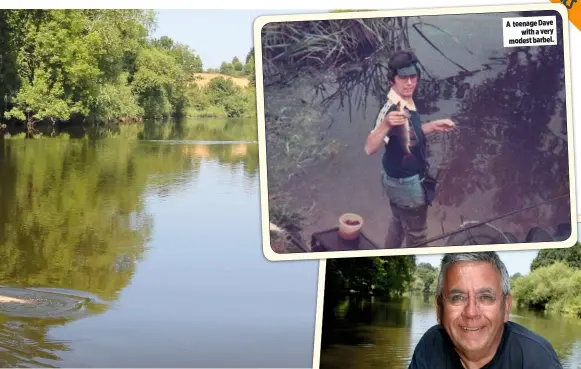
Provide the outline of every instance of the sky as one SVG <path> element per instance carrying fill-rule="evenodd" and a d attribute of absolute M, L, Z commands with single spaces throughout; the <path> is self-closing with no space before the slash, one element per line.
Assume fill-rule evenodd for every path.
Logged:
<path fill-rule="evenodd" d="M 517 273 L 524 275 L 529 273 L 531 263 L 538 253 L 538 250 L 527 250 L 523 251 L 512 251 L 498 252 L 499 257 L 505 265 L 510 275 Z M 438 267 L 443 256 L 441 253 L 436 255 L 420 255 L 416 256 L 416 263 L 429 263 L 437 267 Z M 578 230 L 581 234 L 581 223 L 577 223 Z"/>
<path fill-rule="evenodd" d="M 253 43 L 253 30 L 251 26 L 256 18 L 263 15 L 270 15 L 326 12 L 330 10 L 302 10 L 298 9 L 288 10 L 208 10 L 190 9 L 182 10 L 167 9 L 158 11 L 158 22 L 154 37 L 168 36 L 175 41 L 189 45 L 202 59 L 204 68 L 219 68 L 223 61 L 230 62 L 235 55 L 243 62 Z M 503 252 L 498 254 L 511 275 L 515 273 L 528 274 L 530 270 L 530 264 L 537 254 L 537 250 L 523 251 Z M 426 262 L 438 266 L 443 255 L 416 256 L 418 262 Z"/>
<path fill-rule="evenodd" d="M 223 61 L 231 62 L 236 55 L 243 63 L 253 44 L 253 23 L 256 18 L 263 15 L 274 15 L 304 13 L 325 12 L 326 10 L 245 10 L 207 10 L 189 9 L 183 10 L 166 9 L 158 11 L 158 21 L 154 37 L 167 36 L 178 42 L 189 45 L 201 57 L 204 68 L 219 68 Z"/>

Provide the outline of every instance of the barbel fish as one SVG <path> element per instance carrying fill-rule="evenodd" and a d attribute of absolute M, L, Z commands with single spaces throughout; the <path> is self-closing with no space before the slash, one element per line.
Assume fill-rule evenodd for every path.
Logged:
<path fill-rule="evenodd" d="M 397 126 L 391 128 L 394 135 L 398 136 L 400 144 L 402 148 L 404 155 L 402 160 L 405 166 L 414 163 L 414 157 L 411 152 L 410 145 L 410 121 L 409 123 L 410 114 L 405 110 L 400 101 L 396 105 L 397 110 L 405 115 L 407 119 L 404 124 Z"/>

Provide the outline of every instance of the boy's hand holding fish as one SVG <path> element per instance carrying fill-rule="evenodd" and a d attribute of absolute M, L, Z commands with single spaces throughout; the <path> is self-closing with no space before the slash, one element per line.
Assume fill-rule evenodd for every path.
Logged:
<path fill-rule="evenodd" d="M 407 112 L 401 111 L 401 105 L 398 104 L 398 109 L 387 114 L 386 115 L 378 126 L 371 132 L 366 141 L 365 148 L 366 155 L 371 155 L 375 154 L 381 145 L 385 142 L 384 140 L 389 131 L 396 127 L 400 127 L 405 124 L 409 128 Z"/>
<path fill-rule="evenodd" d="M 408 119 L 408 115 L 403 111 L 393 111 L 389 113 L 388 113 L 383 120 L 382 123 L 386 128 L 389 128 L 402 125 L 406 123 Z"/>

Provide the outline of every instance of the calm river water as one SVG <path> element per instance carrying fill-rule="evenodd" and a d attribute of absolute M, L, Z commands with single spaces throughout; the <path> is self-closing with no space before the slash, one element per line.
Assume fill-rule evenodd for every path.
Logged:
<path fill-rule="evenodd" d="M 355 304 L 345 300 L 337 309 L 337 320 L 329 327 L 325 328 L 326 346 L 321 352 L 320 367 L 338 369 L 388 368 L 393 369 L 407 369 L 417 343 L 428 328 L 437 323 L 435 310 L 432 296 L 413 295 L 397 301 L 383 302 L 372 300 L 371 302 Z M 581 367 L 581 319 L 537 313 L 522 309 L 513 309 L 510 319 L 534 331 L 548 339 L 555 349 L 565 369 L 576 369 Z"/>
<path fill-rule="evenodd" d="M 16 306 L 0 305 L 0 367 L 21 366 L 46 367 L 235 367 L 311 366 L 314 312 L 312 304 L 316 295 L 317 268 L 314 261 L 309 270 L 305 264 L 270 263 L 263 257 L 260 233 L 256 121 L 227 121 L 215 119 L 192 119 L 179 124 L 124 126 L 118 136 L 96 140 L 51 138 L 32 140 L 14 139 L 0 140 L 0 294 L 27 295 L 38 305 Z M 69 297 L 40 299 L 46 295 L 28 289 L 43 287 Z M 74 301 L 84 306 L 82 315 Z"/>

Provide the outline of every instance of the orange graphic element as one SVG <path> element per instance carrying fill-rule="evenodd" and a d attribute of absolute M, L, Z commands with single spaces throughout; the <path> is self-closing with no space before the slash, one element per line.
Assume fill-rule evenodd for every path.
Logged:
<path fill-rule="evenodd" d="M 569 20 L 575 27 L 581 31 L 581 0 L 549 0 L 553 3 L 560 3 L 564 4 L 567 9 Z"/>

